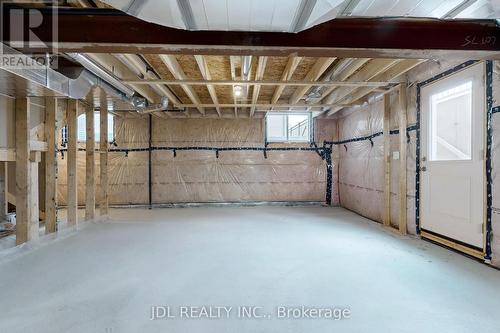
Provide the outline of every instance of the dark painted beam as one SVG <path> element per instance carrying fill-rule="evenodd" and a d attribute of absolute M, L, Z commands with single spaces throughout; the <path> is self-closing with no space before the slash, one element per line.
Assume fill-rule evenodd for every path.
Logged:
<path fill-rule="evenodd" d="M 60 51 L 117 53 L 121 52 L 148 53 L 225 54 L 287 55 L 294 53 L 306 56 L 331 56 L 417 58 L 441 58 L 450 57 L 485 59 L 500 59 L 500 27 L 496 20 L 456 20 L 446 21 L 435 19 L 340 18 L 329 21 L 298 33 L 259 32 L 190 31 L 166 27 L 141 20 L 117 10 L 89 9 L 59 9 L 56 17 L 51 9 L 42 9 L 43 20 L 40 26 L 32 30 L 40 39 L 50 45 L 54 42 L 52 36 L 52 23 L 57 19 L 58 34 L 57 43 Z M 9 23 L 13 21 L 19 23 L 22 17 L 3 8 L 3 41 L 11 41 Z M 28 22 L 28 15 L 38 15 L 25 13 L 24 22 Z M 42 47 L 35 50 L 42 51 L 48 50 Z M 23 51 L 34 51 L 26 47 Z"/>

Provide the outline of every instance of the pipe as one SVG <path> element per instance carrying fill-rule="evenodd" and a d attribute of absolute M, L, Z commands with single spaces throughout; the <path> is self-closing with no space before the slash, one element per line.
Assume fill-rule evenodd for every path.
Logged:
<path fill-rule="evenodd" d="M 241 65 L 241 79 L 247 81 L 250 79 L 252 56 L 242 56 Z M 244 88 L 244 92 L 245 98 L 248 94 L 249 87 L 245 86 Z"/>

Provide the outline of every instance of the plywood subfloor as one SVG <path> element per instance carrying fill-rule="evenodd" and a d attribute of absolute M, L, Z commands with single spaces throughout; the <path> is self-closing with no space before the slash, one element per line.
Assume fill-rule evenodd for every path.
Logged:
<path fill-rule="evenodd" d="M 111 222 L 91 225 L 71 236 L 59 239 L 0 263 L 0 319 L 2 332 L 265 332 L 498 332 L 500 318 L 496 313 L 500 306 L 500 272 L 470 259 L 421 240 L 400 237 L 382 230 L 379 226 L 341 208 L 311 207 L 244 207 L 236 208 L 135 209 L 111 210 Z M 149 321 L 151 305 L 168 305 L 175 311 L 181 306 L 262 306 L 271 319 L 174 319 Z M 351 319 L 336 321 L 325 319 L 275 319 L 276 306 L 302 306 L 318 307 L 349 307 L 352 313 Z"/>

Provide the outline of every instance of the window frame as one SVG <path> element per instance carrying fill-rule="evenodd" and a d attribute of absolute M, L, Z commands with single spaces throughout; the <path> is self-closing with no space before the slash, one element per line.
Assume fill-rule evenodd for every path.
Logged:
<path fill-rule="evenodd" d="M 285 112 L 275 111 L 273 112 L 267 112 L 264 118 L 265 120 L 265 142 L 272 143 L 312 143 L 313 127 L 313 121 L 311 112 Z M 307 139 L 304 140 L 290 139 L 289 135 L 288 118 L 289 115 L 295 116 L 299 115 L 303 115 L 307 116 L 307 120 L 309 125 Z M 286 135 L 286 139 L 269 139 L 268 134 L 268 116 L 273 115 L 285 116 L 286 132 L 285 130 Z"/>
<path fill-rule="evenodd" d="M 115 132 L 114 134 L 115 129 L 114 122 L 114 115 L 110 113 L 107 114 L 108 117 L 108 142 L 112 142 L 114 138 Z M 78 126 L 78 122 L 81 116 L 86 118 L 86 113 L 85 112 L 78 115 L 77 120 L 77 143 L 84 143 L 87 141 L 86 136 L 86 119 L 85 120 L 83 128 L 84 129 L 83 133 L 85 134 L 85 139 L 81 139 L 79 136 L 80 131 L 80 127 Z M 98 111 L 94 111 L 94 126 L 96 123 L 100 124 L 100 112 Z M 97 130 L 96 132 L 95 130 L 95 142 L 98 143 L 100 142 L 100 127 L 99 129 L 99 134 Z M 99 121 L 97 121 L 97 117 L 99 117 Z M 113 129 L 110 131 L 109 129 Z"/>

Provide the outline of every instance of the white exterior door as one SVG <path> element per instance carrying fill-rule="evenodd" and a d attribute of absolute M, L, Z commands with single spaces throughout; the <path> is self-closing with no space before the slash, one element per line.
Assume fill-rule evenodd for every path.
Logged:
<path fill-rule="evenodd" d="M 425 86 L 421 89 L 421 171 L 421 228 L 482 249 L 484 241 L 483 233 L 485 192 L 484 187 L 484 136 L 486 113 L 484 79 L 484 64 L 480 63 Z"/>

